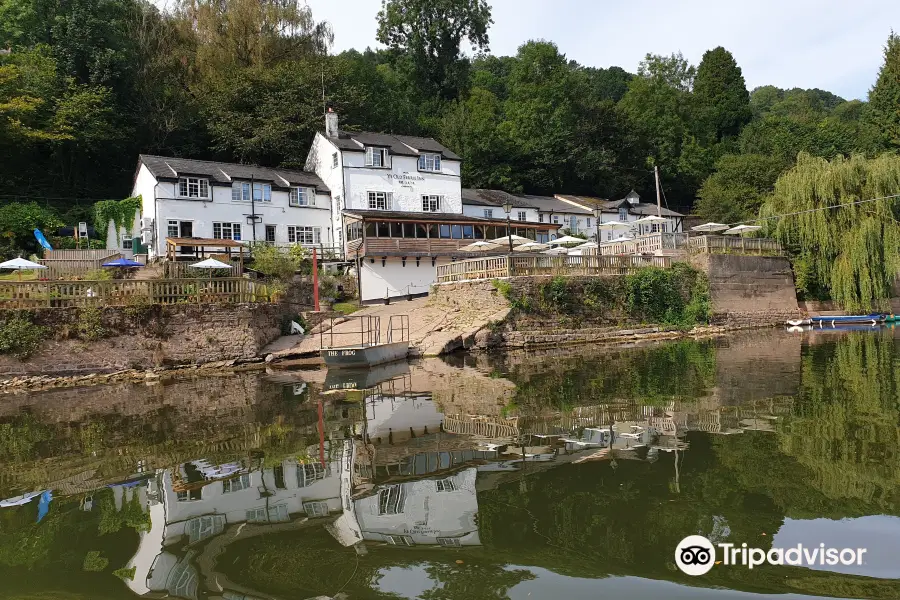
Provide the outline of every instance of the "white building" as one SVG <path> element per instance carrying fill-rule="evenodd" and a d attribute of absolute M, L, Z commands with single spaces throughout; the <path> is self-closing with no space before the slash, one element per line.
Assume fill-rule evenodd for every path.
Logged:
<path fill-rule="evenodd" d="M 510 215 L 511 222 L 539 222 L 539 210 L 534 206 L 526 202 L 523 198 L 506 192 L 495 190 L 463 188 L 462 193 L 463 211 L 465 215 L 490 219 L 506 219 L 506 214 L 503 205 L 508 202 L 512 208 Z"/>
<path fill-rule="evenodd" d="M 297 170 L 273 169 L 255 166 L 146 155 L 140 155 L 132 193 L 142 198 L 141 221 L 143 228 L 151 232 L 148 242 L 150 259 L 166 255 L 166 238 L 229 239 L 244 242 L 267 242 L 279 244 L 298 244 L 330 250 L 339 245 L 332 236 L 331 199 L 329 189 L 316 174 Z M 186 255 L 194 253 L 191 247 L 179 247 L 179 253 Z"/>
<path fill-rule="evenodd" d="M 505 216 L 470 216 L 464 213 L 460 180 L 461 158 L 433 139 L 391 134 L 341 131 L 337 114 L 330 112 L 326 116 L 326 132 L 315 135 L 305 168 L 316 173 L 331 191 L 333 224 L 336 240 L 345 244 L 347 258 L 358 264 L 361 300 L 371 302 L 393 297 L 425 295 L 436 280 L 436 267 L 456 259 L 469 257 L 461 248 L 479 239 L 489 239 L 505 235 Z M 515 232 L 535 238 L 538 223 L 517 223 Z"/>
<path fill-rule="evenodd" d="M 619 200 L 605 200 L 598 198 L 570 195 L 556 195 L 557 200 L 593 214 L 594 209 L 599 206 L 602 210 L 601 217 L 601 223 L 614 222 L 622 222 L 631 223 L 647 216 L 662 216 L 668 222 L 650 225 L 634 225 L 630 233 L 633 236 L 659 232 L 681 232 L 684 215 L 664 207 L 659 207 L 654 203 L 642 203 L 637 192 L 631 190 L 625 197 Z M 601 231 L 601 241 L 608 241 L 630 232 L 622 229 L 615 230 L 607 228 Z M 596 237 L 596 216 L 591 222 L 594 227 L 586 226 L 579 231 L 591 238 Z"/>

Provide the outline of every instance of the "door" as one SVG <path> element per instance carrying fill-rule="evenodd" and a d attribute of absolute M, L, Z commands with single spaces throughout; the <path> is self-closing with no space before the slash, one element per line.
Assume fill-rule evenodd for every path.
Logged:
<path fill-rule="evenodd" d="M 190 221 L 181 221 L 179 224 L 179 237 L 184 238 L 190 238 L 194 237 L 193 230 L 193 223 Z M 192 246 L 181 246 L 181 253 L 186 254 L 194 254 L 196 248 Z"/>

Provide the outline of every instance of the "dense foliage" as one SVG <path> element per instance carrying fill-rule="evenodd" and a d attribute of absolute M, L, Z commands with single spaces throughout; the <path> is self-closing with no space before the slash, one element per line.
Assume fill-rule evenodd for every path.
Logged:
<path fill-rule="evenodd" d="M 827 158 L 855 151 L 871 152 L 898 147 L 897 95 L 900 46 L 895 35 L 888 40 L 885 65 L 872 92 L 872 111 L 864 102 L 849 102 L 821 90 L 782 90 L 769 86 L 748 93 L 740 66 L 724 47 L 708 50 L 696 67 L 679 55 L 647 55 L 635 75 L 615 66 L 601 69 L 572 62 L 550 41 L 527 41 L 513 57 L 488 55 L 491 9 L 487 0 L 383 0 L 375 29 L 385 49 L 328 54 L 333 32 L 302 3 L 271 0 L 179 1 L 164 12 L 147 0 L 0 0 L 0 47 L 12 49 L 0 57 L 0 151 L 6 159 L 0 167 L 0 199 L 37 199 L 69 223 L 88 217 L 91 201 L 128 195 L 138 152 L 302 166 L 312 134 L 322 127 L 323 96 L 341 114 L 343 127 L 436 136 L 464 157 L 464 184 L 538 193 L 563 192 L 620 197 L 632 187 L 649 196 L 653 187 L 652 166 L 660 166 L 667 201 L 673 208 L 690 209 L 698 189 L 726 155 L 756 154 L 778 158 L 787 169 L 801 150 Z M 739 206 L 727 216 L 751 213 L 759 185 L 736 182 L 737 190 L 724 190 Z M 704 204 L 713 215 L 715 201 Z"/>

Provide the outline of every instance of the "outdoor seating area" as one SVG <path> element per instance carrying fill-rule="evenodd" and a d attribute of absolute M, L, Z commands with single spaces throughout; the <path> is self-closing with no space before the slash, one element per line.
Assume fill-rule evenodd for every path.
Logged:
<path fill-rule="evenodd" d="M 627 256 L 563 255 L 524 254 L 469 259 L 437 266 L 437 283 L 443 283 L 522 276 L 569 275 L 625 275 L 641 268 L 653 266 L 663 268 L 671 267 L 672 259 L 666 256 L 649 256 L 637 255 Z"/>

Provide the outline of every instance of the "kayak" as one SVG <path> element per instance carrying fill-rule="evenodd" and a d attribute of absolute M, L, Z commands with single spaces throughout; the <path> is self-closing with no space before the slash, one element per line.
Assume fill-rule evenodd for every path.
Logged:
<path fill-rule="evenodd" d="M 810 317 L 811 324 L 831 325 L 840 324 L 851 324 L 855 323 L 864 324 L 877 324 L 885 321 L 885 315 L 878 313 L 873 313 L 868 315 L 844 315 L 820 316 Z"/>

